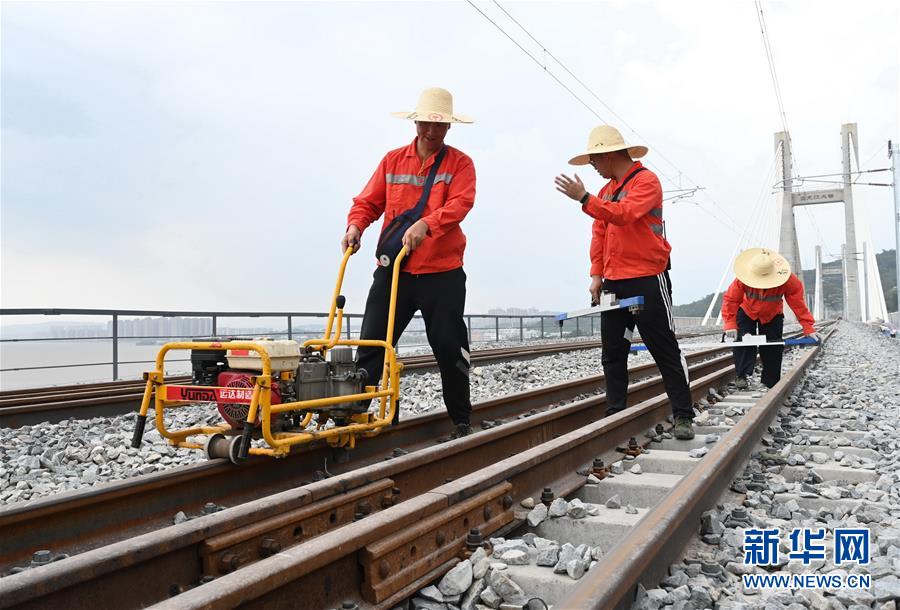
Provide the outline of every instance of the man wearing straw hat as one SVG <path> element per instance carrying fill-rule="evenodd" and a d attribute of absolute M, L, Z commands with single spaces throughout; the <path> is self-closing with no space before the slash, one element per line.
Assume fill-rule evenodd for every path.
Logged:
<path fill-rule="evenodd" d="M 735 279 L 723 295 L 722 316 L 726 333 L 730 338 L 739 341 L 744 334 L 764 334 L 768 342 L 782 342 L 783 322 L 783 300 L 786 300 L 802 326 L 805 335 L 818 339 L 814 326 L 814 318 L 805 303 L 803 286 L 799 278 L 792 273 L 786 259 L 776 252 L 762 248 L 751 248 L 738 255 L 734 264 Z M 759 347 L 759 353 L 762 364 L 761 382 L 770 389 L 780 380 L 783 346 Z M 733 349 L 736 375 L 735 385 L 740 389 L 748 389 L 748 378 L 753 372 L 757 355 L 757 347 L 742 347 Z"/>
<path fill-rule="evenodd" d="M 634 315 L 625 308 L 601 312 L 602 362 L 606 380 L 607 416 L 626 408 L 628 380 L 627 361 L 635 325 L 659 368 L 672 408 L 675 423 L 672 434 L 685 441 L 694 437 L 692 422 L 694 415 L 686 362 L 676 341 L 671 301 L 671 284 L 668 272 L 671 247 L 664 236 L 661 184 L 654 173 L 635 160 L 647 154 L 647 146 L 627 145 L 618 130 L 608 125 L 593 128 L 589 136 L 587 151 L 572 158 L 569 163 L 576 166 L 590 164 L 604 178 L 609 180 L 596 197 L 590 194 L 576 173 L 573 179 L 563 173 L 555 179 L 557 190 L 580 203 L 583 211 L 594 219 L 590 252 L 592 281 L 589 290 L 594 303 L 599 303 L 601 290 L 615 294 L 619 299 L 640 296 L 644 298 L 644 308 Z"/>
<path fill-rule="evenodd" d="M 361 236 L 369 225 L 384 215 L 384 228 L 400 215 L 424 205 L 421 215 L 402 235 L 402 243 L 411 252 L 404 261 L 399 280 L 393 335 L 395 345 L 417 310 L 421 310 L 428 340 L 440 369 L 444 403 L 454 426 L 451 438 L 466 436 L 473 431 L 470 425 L 471 404 L 470 400 L 468 331 L 464 321 L 466 278 L 463 268 L 463 256 L 466 243 L 460 224 L 474 204 L 476 179 L 473 161 L 462 152 L 443 143 L 452 123 L 473 123 L 472 119 L 454 113 L 450 91 L 439 88 L 423 90 L 415 111 L 394 113 L 396 117 L 415 121 L 416 136 L 411 143 L 387 153 L 360 194 L 354 197 L 341 247 L 359 249 Z M 361 339 L 382 339 L 386 337 L 391 278 L 390 261 L 383 259 L 375 271 L 360 332 Z M 359 347 L 356 364 L 368 372 L 368 384 L 377 384 L 381 378 L 384 355 L 383 348 Z"/>

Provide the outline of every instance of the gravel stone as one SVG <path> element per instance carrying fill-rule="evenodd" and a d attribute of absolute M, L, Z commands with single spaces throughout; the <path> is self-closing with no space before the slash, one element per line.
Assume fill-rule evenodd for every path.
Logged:
<path fill-rule="evenodd" d="M 548 517 L 548 508 L 542 503 L 536 505 L 528 514 L 526 519 L 529 526 L 533 528 L 536 527 Z"/>
<path fill-rule="evenodd" d="M 444 603 L 444 596 L 436 586 L 431 585 L 419 591 L 418 595 L 424 599 L 429 600 L 440 603 Z"/>
<path fill-rule="evenodd" d="M 549 508 L 549 516 L 552 518 L 556 518 L 561 517 L 567 514 L 568 508 L 568 503 L 563 497 L 559 497 L 554 499 Z"/>
<path fill-rule="evenodd" d="M 473 573 L 472 564 L 466 560 L 458 563 L 444 576 L 438 585 L 438 588 L 445 597 L 450 596 L 459 595 L 466 591 L 471 585 L 473 580 Z"/>
<path fill-rule="evenodd" d="M 568 562 L 566 565 L 566 572 L 570 578 L 577 580 L 581 578 L 587 570 L 589 565 L 589 562 L 580 559 L 576 559 Z"/>
<path fill-rule="evenodd" d="M 489 585 L 502 599 L 506 603 L 523 605 L 528 601 L 521 587 L 516 583 L 504 572 L 492 572 L 488 578 Z"/>
<path fill-rule="evenodd" d="M 536 566 L 554 567 L 559 561 L 559 554 L 560 548 L 557 546 L 550 546 L 539 549 L 536 558 Z"/>
<path fill-rule="evenodd" d="M 500 556 L 500 560 L 509 565 L 527 565 L 530 563 L 529 558 L 529 554 L 527 551 L 517 550 L 508 550 Z"/>
<path fill-rule="evenodd" d="M 573 519 L 584 519 L 587 515 L 587 508 L 584 504 L 580 499 L 576 498 L 577 499 L 573 499 L 569 506 L 567 513 L 568 516 Z"/>
<path fill-rule="evenodd" d="M 566 543 L 559 549 L 558 561 L 554 568 L 554 572 L 561 574 L 566 573 L 567 569 L 567 565 L 569 562 L 580 558 L 574 546 L 570 543 Z"/>
<path fill-rule="evenodd" d="M 502 597 L 489 586 L 479 595 L 481 601 L 490 608 L 498 609 L 502 601 Z"/>

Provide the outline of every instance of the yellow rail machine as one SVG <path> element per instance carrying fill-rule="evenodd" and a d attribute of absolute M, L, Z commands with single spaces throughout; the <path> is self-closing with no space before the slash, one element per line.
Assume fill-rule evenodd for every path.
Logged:
<path fill-rule="evenodd" d="M 393 330 L 400 264 L 407 252 L 404 247 L 394 262 L 386 339 L 382 340 L 342 340 L 341 335 L 345 297 L 340 294 L 345 270 L 353 248 L 348 248 L 343 255 L 323 337 L 306 341 L 302 345 L 292 340 L 239 340 L 170 342 L 162 346 L 156 358 L 155 370 L 144 373 L 146 385 L 132 441 L 132 447 L 140 447 L 150 405 L 154 406 L 157 431 L 173 446 L 205 450 L 209 458 L 226 458 L 238 464 L 250 455 L 284 457 L 297 445 L 323 440 L 333 447 L 352 449 L 360 437 L 373 436 L 395 420 L 398 407 L 400 364 L 393 347 Z M 167 429 L 165 421 L 166 411 L 196 403 L 215 403 L 223 419 L 222 424 L 181 429 Z M 386 349 L 382 380 L 378 386 L 366 385 L 367 372 L 355 366 L 352 349 L 359 346 L 377 346 Z M 190 350 L 193 372 L 192 384 L 188 385 L 166 384 L 164 378 L 164 363 L 167 353 L 177 350 Z M 370 412 L 368 406 L 373 398 L 378 400 L 377 412 Z M 253 439 L 263 439 L 265 443 L 254 446 Z"/>

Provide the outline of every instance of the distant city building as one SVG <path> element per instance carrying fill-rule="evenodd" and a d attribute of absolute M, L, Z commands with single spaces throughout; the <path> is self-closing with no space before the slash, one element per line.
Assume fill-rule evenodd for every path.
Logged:
<path fill-rule="evenodd" d="M 212 319 L 207 317 L 192 318 L 172 317 L 147 317 L 136 319 L 118 319 L 118 337 L 123 338 L 159 338 L 164 339 L 171 338 L 175 339 L 208 336 L 212 334 Z M 106 323 L 105 330 L 106 336 L 112 336 L 112 321 Z M 98 333 L 94 336 L 98 336 L 102 333 Z"/>

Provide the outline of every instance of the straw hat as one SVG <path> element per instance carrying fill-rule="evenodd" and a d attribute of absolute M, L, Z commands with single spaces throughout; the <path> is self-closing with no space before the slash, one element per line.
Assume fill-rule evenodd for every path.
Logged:
<path fill-rule="evenodd" d="M 602 125 L 591 130 L 588 140 L 587 151 L 570 159 L 568 164 L 575 165 L 587 165 L 590 161 L 589 155 L 594 154 L 606 153 L 621 150 L 627 150 L 632 159 L 637 159 L 647 154 L 648 150 L 647 146 L 626 144 L 620 132 L 612 126 Z"/>
<path fill-rule="evenodd" d="M 416 109 L 412 111 L 391 113 L 394 117 L 417 121 L 447 123 L 473 123 L 474 119 L 461 115 L 453 115 L 453 100 L 450 92 L 441 88 L 428 88 L 421 93 Z"/>
<path fill-rule="evenodd" d="M 734 272 L 737 278 L 744 284 L 752 288 L 765 289 L 781 286 L 789 280 L 791 273 L 788 261 L 778 253 L 772 250 L 761 248 L 751 248 L 739 254 L 734 263 Z"/>

